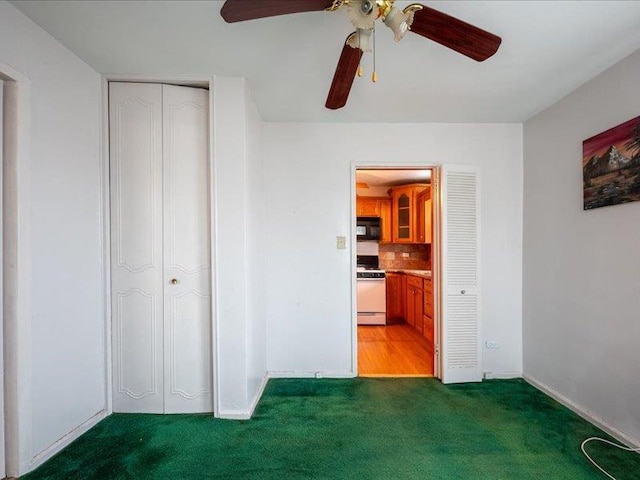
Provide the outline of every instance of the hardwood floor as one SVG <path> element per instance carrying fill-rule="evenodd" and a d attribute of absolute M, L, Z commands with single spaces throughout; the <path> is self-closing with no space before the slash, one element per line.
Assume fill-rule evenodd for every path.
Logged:
<path fill-rule="evenodd" d="M 433 376 L 433 357 L 429 355 L 427 351 L 426 340 L 411 327 L 405 324 L 378 326 L 358 326 L 358 371 L 360 376 Z"/>

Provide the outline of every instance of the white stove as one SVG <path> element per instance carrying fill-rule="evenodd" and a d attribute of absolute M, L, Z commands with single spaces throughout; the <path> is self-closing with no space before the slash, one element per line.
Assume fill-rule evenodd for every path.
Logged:
<path fill-rule="evenodd" d="M 356 279 L 374 279 L 385 278 L 385 271 L 383 270 L 370 269 L 358 268 L 356 274 Z"/>
<path fill-rule="evenodd" d="M 375 268 L 368 268 L 360 265 L 356 270 L 357 296 L 357 321 L 358 325 L 386 325 L 386 286 L 385 271 Z M 377 267 L 377 256 L 375 262 L 371 262 L 370 265 L 374 264 Z"/>

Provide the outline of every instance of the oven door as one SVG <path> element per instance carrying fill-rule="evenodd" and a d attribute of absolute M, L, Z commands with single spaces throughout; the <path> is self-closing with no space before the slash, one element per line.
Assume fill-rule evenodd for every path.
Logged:
<path fill-rule="evenodd" d="M 386 282 L 384 278 L 359 278 L 357 281 L 357 307 L 358 325 L 386 325 Z"/>

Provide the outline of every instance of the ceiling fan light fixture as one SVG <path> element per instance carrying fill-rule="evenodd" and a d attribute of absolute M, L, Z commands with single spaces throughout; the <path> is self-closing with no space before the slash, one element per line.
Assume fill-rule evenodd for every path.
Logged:
<path fill-rule="evenodd" d="M 376 0 L 351 0 L 346 5 L 349 18 L 354 27 L 358 29 L 369 29 L 373 28 L 375 21 L 379 15 L 379 9 L 375 1 Z"/>
<path fill-rule="evenodd" d="M 395 41 L 399 42 L 410 28 L 413 22 L 414 16 L 414 10 L 402 11 L 394 7 L 393 6 L 383 21 L 393 32 Z"/>
<path fill-rule="evenodd" d="M 371 38 L 373 30 L 373 28 L 369 29 L 359 29 L 353 34 L 349 37 L 346 43 L 353 48 L 358 48 L 364 52 L 372 52 L 372 42 Z"/>

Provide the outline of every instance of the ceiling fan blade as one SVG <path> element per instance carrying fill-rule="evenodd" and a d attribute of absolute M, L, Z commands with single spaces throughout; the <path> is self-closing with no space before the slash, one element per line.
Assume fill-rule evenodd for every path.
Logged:
<path fill-rule="evenodd" d="M 417 34 L 430 39 L 479 62 L 486 60 L 496 52 L 501 43 L 501 38 L 493 34 L 434 9 L 422 5 L 421 9 L 416 11 L 410 30 Z"/>
<path fill-rule="evenodd" d="M 343 107 L 346 103 L 363 53 L 360 48 L 354 48 L 350 46 L 345 42 L 339 59 L 326 102 L 325 107 L 329 109 L 338 109 Z M 348 40 L 355 32 L 346 39 Z"/>
<path fill-rule="evenodd" d="M 229 23 L 289 14 L 324 10 L 332 5 L 332 0 L 226 0 L 220 12 L 224 20 Z"/>

